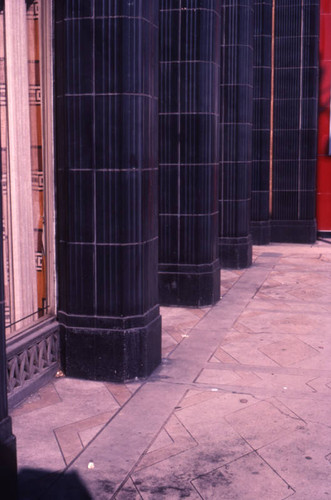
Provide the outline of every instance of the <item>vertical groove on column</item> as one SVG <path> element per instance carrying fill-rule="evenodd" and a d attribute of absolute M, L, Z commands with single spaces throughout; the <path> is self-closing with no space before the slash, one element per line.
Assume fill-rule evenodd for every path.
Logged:
<path fill-rule="evenodd" d="M 219 262 L 217 253 L 218 199 L 218 136 L 219 102 L 218 94 L 219 82 L 219 0 L 210 0 L 203 2 L 196 0 L 161 0 L 160 21 L 160 101 L 159 105 L 160 183 L 160 214 L 159 277 L 160 303 L 167 304 L 200 306 L 215 303 L 219 298 Z"/>
<path fill-rule="evenodd" d="M 315 203 L 318 91 L 318 48 L 319 26 L 319 0 L 294 0 L 290 2 L 283 0 L 277 0 L 275 16 L 275 60 L 273 150 L 273 191 L 271 241 L 306 242 L 314 242 L 316 238 Z"/>
<path fill-rule="evenodd" d="M 252 259 L 252 247 L 250 231 L 252 136 L 253 74 L 253 0 L 235 0 L 231 2 L 223 2 L 221 13 L 222 24 L 221 63 L 221 101 L 220 116 L 221 126 L 220 194 L 219 209 L 220 213 L 219 244 L 221 267 L 239 268 L 250 266 Z"/>
<path fill-rule="evenodd" d="M 57 154 L 59 266 L 59 320 L 63 325 L 62 360 L 67 374 L 84 378 L 110 380 L 121 380 L 149 374 L 160 361 L 160 339 L 161 325 L 159 313 L 157 276 L 158 254 L 157 196 L 158 176 L 158 24 L 159 6 L 158 1 L 133 0 L 128 2 L 106 0 L 80 2 L 68 1 L 56 3 L 56 70 Z"/>
<path fill-rule="evenodd" d="M 270 242 L 269 199 L 270 142 L 270 116 L 271 94 L 271 48 L 272 26 L 272 0 L 254 0 L 254 31 L 253 80 L 253 114 L 252 167 L 252 183 L 251 228 L 253 244 L 266 244 Z"/>

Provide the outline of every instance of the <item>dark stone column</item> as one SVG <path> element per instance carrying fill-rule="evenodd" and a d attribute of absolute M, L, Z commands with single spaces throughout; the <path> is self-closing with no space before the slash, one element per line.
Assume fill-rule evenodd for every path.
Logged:
<path fill-rule="evenodd" d="M 220 150 L 220 193 L 219 209 L 220 213 L 219 246 L 221 266 L 227 268 L 241 268 L 249 266 L 252 261 L 252 244 L 250 230 L 251 200 L 252 129 L 253 79 L 253 0 L 234 0 L 230 2 L 224 2 L 221 13 L 222 24 L 221 61 L 221 101 L 220 116 L 221 126 L 220 135 L 221 139 Z"/>
<path fill-rule="evenodd" d="M 161 0 L 160 21 L 160 95 L 159 114 L 160 132 L 159 137 L 160 157 L 160 237 L 159 280 L 160 302 L 164 304 L 198 306 L 212 304 L 219 300 L 220 290 L 219 262 L 217 253 L 218 201 L 218 136 L 219 102 L 218 94 L 219 82 L 219 0 L 211 0 L 204 2 L 197 0 Z"/>
<path fill-rule="evenodd" d="M 158 178 L 158 107 L 158 27 L 159 1 L 130 0 L 73 2 L 68 0 L 56 3 L 56 138 L 59 304 L 58 318 L 62 326 L 62 364 L 67 375 L 83 378 L 120 381 L 148 375 L 161 361 L 161 320 L 159 315 L 157 270 L 158 258 L 157 194 Z"/>
<path fill-rule="evenodd" d="M 271 98 L 272 26 L 272 0 L 255 0 L 254 4 L 253 73 L 253 125 L 252 158 L 251 231 L 253 244 L 268 244 L 270 239 L 269 199 L 270 159 L 270 116 Z"/>
<path fill-rule="evenodd" d="M 276 0 L 275 25 L 275 53 L 274 98 L 273 147 L 272 196 L 272 218 L 271 237 L 272 241 L 311 243 L 316 239 L 315 203 L 317 139 L 318 81 L 318 72 L 319 1 L 315 0 L 293 0 L 289 2 Z"/>
<path fill-rule="evenodd" d="M 0 255 L 0 478 L 1 490 L 6 498 L 15 500 L 17 497 L 17 472 L 16 449 L 16 439 L 12 432 L 12 428 L 11 419 L 8 415 L 7 382 L 7 365 L 4 309 L 5 305 L 4 290 L 3 257 L 2 232 L 1 230 Z M 0 188 L 0 219 L 2 222 L 2 197 Z M 0 155 L 0 179 L 1 177 L 1 153 Z"/>

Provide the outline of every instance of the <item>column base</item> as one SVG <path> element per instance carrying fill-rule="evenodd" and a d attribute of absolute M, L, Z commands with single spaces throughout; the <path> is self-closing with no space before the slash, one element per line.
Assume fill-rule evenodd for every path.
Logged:
<path fill-rule="evenodd" d="M 0 422 L 0 482 L 2 491 L 5 492 L 6 498 L 15 500 L 18 496 L 17 489 L 17 470 L 16 447 L 16 438 L 12 433 L 11 418 L 7 417 Z"/>
<path fill-rule="evenodd" d="M 90 380 L 94 380 L 118 382 L 123 382 L 137 377 L 142 378 L 147 377 L 161 363 L 161 317 L 159 313 L 159 306 L 143 316 L 124 318 L 85 318 L 86 327 L 83 324 L 85 320 L 81 317 L 77 318 L 60 313 L 58 318 L 61 323 L 61 362 L 64 373 L 68 376 Z M 104 323 L 114 323 L 107 328 Z"/>
<path fill-rule="evenodd" d="M 159 296 L 160 304 L 170 306 L 186 306 L 197 307 L 215 304 L 220 298 L 220 270 L 218 259 L 211 264 L 196 265 L 174 264 L 159 264 Z"/>
<path fill-rule="evenodd" d="M 230 237 L 232 238 L 223 237 L 219 238 L 220 260 L 221 268 L 225 268 L 238 269 L 249 267 L 252 263 L 252 240 L 251 235 L 244 237 Z"/>
<path fill-rule="evenodd" d="M 315 243 L 317 236 L 317 230 L 316 219 L 312 220 L 295 221 L 277 220 L 271 220 L 271 242 L 292 243 L 306 243 L 310 244 Z"/>
<path fill-rule="evenodd" d="M 270 243 L 271 239 L 271 231 L 270 220 L 266 220 L 268 221 L 251 221 L 250 225 L 250 229 L 252 240 L 253 245 L 266 245 Z"/>

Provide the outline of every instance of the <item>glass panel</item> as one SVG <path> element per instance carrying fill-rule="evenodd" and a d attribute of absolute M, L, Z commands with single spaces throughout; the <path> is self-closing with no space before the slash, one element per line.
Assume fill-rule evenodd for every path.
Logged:
<path fill-rule="evenodd" d="M 33 211 L 33 217 L 37 279 L 38 311 L 38 317 L 44 316 L 47 308 L 46 289 L 46 273 L 45 244 L 44 240 L 45 232 L 44 201 L 44 176 L 42 146 L 42 124 L 40 62 L 39 25 L 40 0 L 35 0 L 27 10 L 28 61 L 29 97 L 30 124 L 31 138 L 31 159 L 32 181 Z"/>
<path fill-rule="evenodd" d="M 8 128 L 7 119 L 7 96 L 6 89 L 5 66 L 5 44 L 4 21 L 4 12 L 2 9 L 0 12 L 0 134 L 1 156 L 1 180 L 3 213 L 3 247 L 4 269 L 4 282 L 5 304 L 5 321 L 6 327 L 12 323 L 10 304 L 12 302 L 11 298 L 10 274 L 11 276 L 10 267 L 9 236 L 10 230 L 9 226 L 10 208 L 8 192 L 8 175 L 7 171 L 8 165 L 8 143 L 7 132 Z"/>
<path fill-rule="evenodd" d="M 18 0 L 13 3 L 9 2 L 0 16 L 0 96 L 2 187 L 4 248 L 6 332 L 7 338 L 27 327 L 47 313 L 46 257 L 45 252 L 45 206 L 44 173 L 42 143 L 42 108 L 40 62 L 40 28 L 39 24 L 40 0 L 33 1 L 26 10 L 25 0 Z M 20 32 L 21 42 L 17 44 L 12 41 Z"/>

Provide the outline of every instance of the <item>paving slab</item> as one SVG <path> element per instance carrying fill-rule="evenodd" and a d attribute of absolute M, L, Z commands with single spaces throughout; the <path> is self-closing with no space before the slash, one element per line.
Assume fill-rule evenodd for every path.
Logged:
<path fill-rule="evenodd" d="M 330 470 L 331 465 L 328 457 L 331 457 L 330 427 L 316 424 L 309 424 L 301 427 L 291 434 L 285 434 L 275 442 L 259 450 L 260 456 L 290 484 L 295 485 L 295 490 L 297 498 L 304 499 L 321 499 L 329 497 L 331 493 Z"/>
<path fill-rule="evenodd" d="M 289 498 L 294 492 L 293 488 L 274 472 L 257 453 L 252 452 L 226 465 L 196 479 L 193 483 L 202 498 L 206 499 L 225 498 L 223 499 L 251 500 L 268 498 L 268 500 L 276 500 Z"/>
<path fill-rule="evenodd" d="M 331 244 L 318 242 L 314 245 L 273 244 L 254 248 L 253 265 L 245 270 L 225 270 L 221 272 L 221 299 L 216 306 L 198 309 L 162 307 L 163 331 L 162 365 L 147 379 L 118 384 L 77 380 L 61 376 L 53 380 L 12 412 L 13 426 L 17 439 L 21 500 L 113 499 L 127 500 L 164 498 L 278 500 L 289 498 L 317 500 L 330 496 L 331 440 L 331 335 Z"/>

